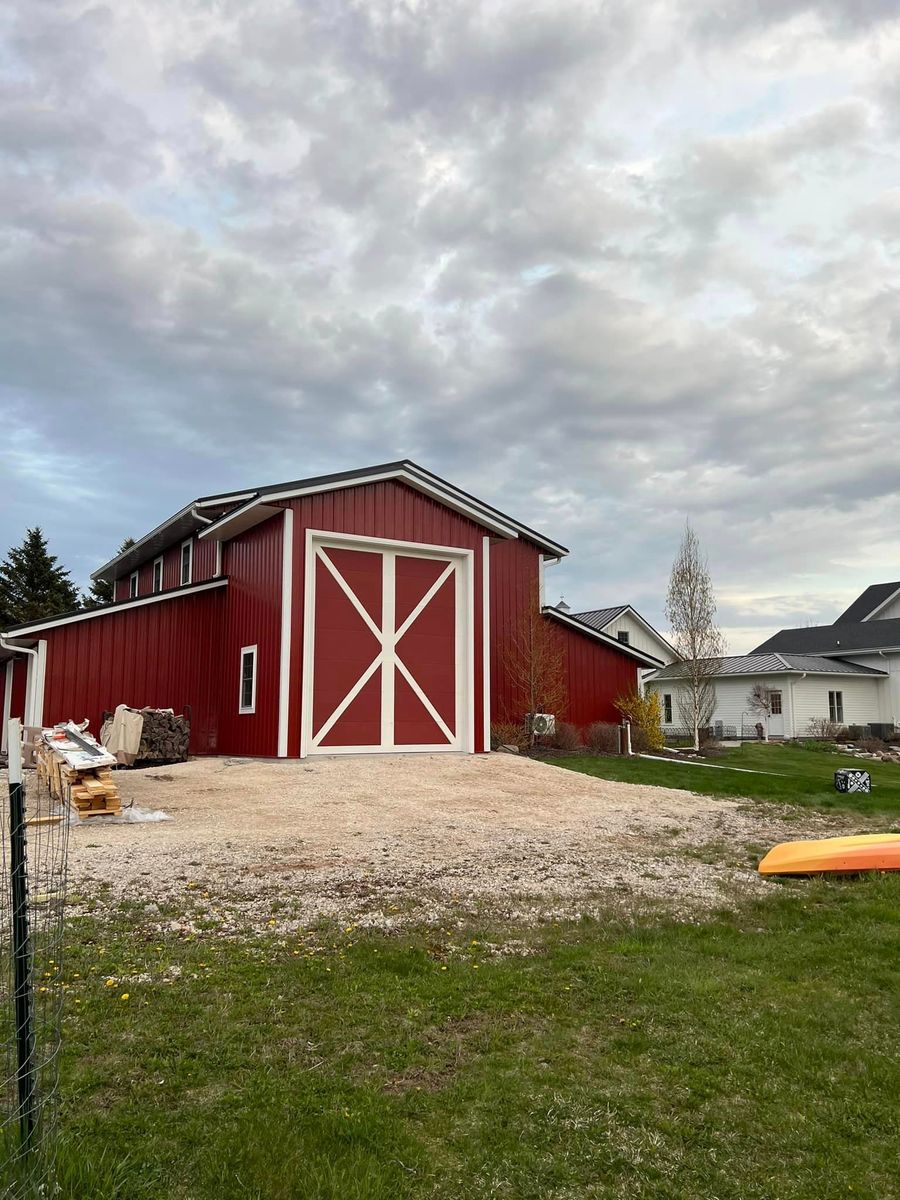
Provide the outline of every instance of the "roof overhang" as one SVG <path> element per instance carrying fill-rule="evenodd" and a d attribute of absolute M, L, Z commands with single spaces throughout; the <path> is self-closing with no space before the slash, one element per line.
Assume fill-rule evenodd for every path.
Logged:
<path fill-rule="evenodd" d="M 193 585 L 179 586 L 147 596 L 124 600 L 87 611 L 79 611 L 60 615 L 13 626 L 5 631 L 0 631 L 0 636 L 8 641 L 23 641 L 34 640 L 42 631 L 80 622 L 99 618 L 149 605 L 176 599 L 227 586 L 228 580 L 225 576 Z"/>
<path fill-rule="evenodd" d="M 580 634 L 590 637 L 651 668 L 664 666 L 662 661 L 628 644 L 622 642 L 564 613 L 552 606 L 542 606 L 543 615 L 550 617 L 573 629 Z"/>
<path fill-rule="evenodd" d="M 111 582 L 129 573 L 151 558 L 155 557 L 176 542 L 184 540 L 211 523 L 213 516 L 203 515 L 197 511 L 201 504 L 192 502 L 136 542 L 133 546 L 117 555 L 91 574 L 92 579 Z M 218 507 L 230 501 L 218 500 Z"/>
<path fill-rule="evenodd" d="M 567 549 L 497 511 L 490 506 L 410 462 L 403 462 L 349 474 L 345 473 L 286 485 L 282 488 L 259 490 L 236 509 L 225 513 L 201 531 L 199 538 L 226 541 L 279 511 L 271 506 L 289 500 L 389 480 L 401 482 L 475 522 L 500 537 L 509 539 L 524 536 L 538 546 L 546 556 L 557 559 L 567 555 Z"/>
<path fill-rule="evenodd" d="M 792 667 L 775 668 L 770 667 L 754 670 L 727 672 L 714 675 L 710 678 L 717 680 L 756 678 L 764 676 L 787 675 L 805 676 L 814 675 L 822 675 L 830 677 L 838 677 L 871 678 L 875 679 L 888 678 L 888 672 L 880 671 L 874 668 L 857 671 L 834 671 Z M 645 682 L 678 682 L 690 677 L 685 675 L 662 674 L 664 668 L 645 678 Z"/>

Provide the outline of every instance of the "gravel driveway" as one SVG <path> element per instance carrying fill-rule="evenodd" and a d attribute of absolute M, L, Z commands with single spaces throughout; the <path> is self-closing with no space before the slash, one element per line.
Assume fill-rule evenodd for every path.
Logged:
<path fill-rule="evenodd" d="M 766 806 L 753 808 L 684 791 L 604 781 L 526 759 L 500 754 L 477 756 L 431 755 L 320 758 L 306 762 L 203 758 L 179 766 L 119 774 L 123 800 L 142 808 L 165 810 L 174 820 L 156 824 L 104 824 L 101 818 L 72 829 L 70 857 L 72 890 L 93 902 L 104 897 L 137 903 L 164 924 L 178 907 L 173 926 L 216 927 L 225 932 L 248 924 L 285 930 L 325 917 L 384 927 L 422 920 L 443 922 L 475 912 L 536 920 L 609 910 L 611 901 L 627 908 L 660 902 L 688 915 L 772 889 L 753 869 L 759 849 L 776 841 L 844 828 L 843 818 Z"/>

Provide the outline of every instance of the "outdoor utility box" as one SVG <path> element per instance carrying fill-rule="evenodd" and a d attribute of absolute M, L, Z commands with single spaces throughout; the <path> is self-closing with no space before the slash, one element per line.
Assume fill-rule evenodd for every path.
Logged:
<path fill-rule="evenodd" d="M 869 772 L 863 769 L 849 768 L 842 768 L 834 771 L 834 784 L 836 791 L 843 793 L 858 792 L 870 793 L 871 789 L 871 781 Z"/>

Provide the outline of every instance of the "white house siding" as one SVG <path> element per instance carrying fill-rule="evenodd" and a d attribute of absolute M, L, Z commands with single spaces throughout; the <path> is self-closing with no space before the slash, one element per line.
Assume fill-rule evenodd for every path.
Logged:
<path fill-rule="evenodd" d="M 847 655 L 848 660 L 879 670 L 888 672 L 889 678 L 886 684 L 882 684 L 880 688 L 881 714 L 877 719 L 882 722 L 891 722 L 896 726 L 900 726 L 900 652 L 885 652 L 883 656 L 878 654 Z"/>
<path fill-rule="evenodd" d="M 617 617 L 604 627 L 604 632 L 614 638 L 618 638 L 619 631 L 627 632 L 629 636 L 629 644 L 633 647 L 655 657 L 666 665 L 674 661 L 674 656 L 660 640 L 646 630 L 631 614 L 626 612 Z"/>
<path fill-rule="evenodd" d="M 742 723 L 746 727 L 753 727 L 760 718 L 749 709 L 748 697 L 754 684 L 759 682 L 782 691 L 784 736 L 805 736 L 810 719 L 829 716 L 828 693 L 831 689 L 843 692 L 844 725 L 864 724 L 890 719 L 882 715 L 882 693 L 886 688 L 886 680 L 844 675 L 808 675 L 804 678 L 793 674 L 774 675 L 720 677 L 716 682 L 716 709 L 712 720 L 734 728 L 736 735 L 740 734 Z M 664 732 L 673 733 L 684 729 L 685 723 L 678 706 L 679 680 L 663 680 L 646 683 L 647 690 L 659 693 L 661 705 L 663 696 L 668 693 L 673 697 L 673 719 L 670 725 L 663 724 Z"/>
<path fill-rule="evenodd" d="M 878 611 L 875 617 L 866 619 L 873 620 L 879 620 L 896 618 L 900 618 L 900 595 L 894 599 L 882 609 Z"/>

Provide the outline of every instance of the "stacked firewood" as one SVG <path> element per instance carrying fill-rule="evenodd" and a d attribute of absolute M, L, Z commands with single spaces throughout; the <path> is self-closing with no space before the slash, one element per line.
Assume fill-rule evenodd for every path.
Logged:
<path fill-rule="evenodd" d="M 143 727 L 136 762 L 170 763 L 187 761 L 189 753 L 190 723 L 186 717 L 167 710 L 142 709 Z"/>

